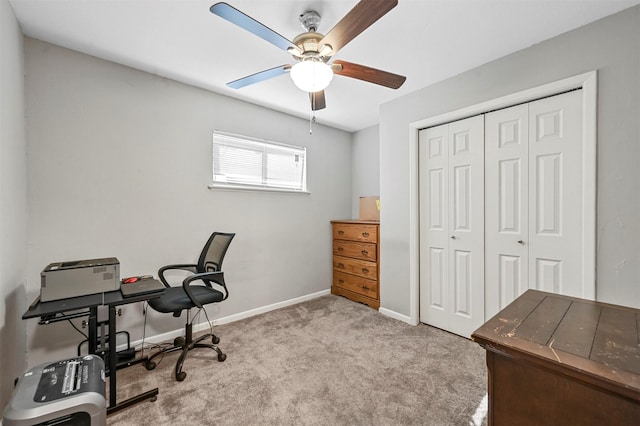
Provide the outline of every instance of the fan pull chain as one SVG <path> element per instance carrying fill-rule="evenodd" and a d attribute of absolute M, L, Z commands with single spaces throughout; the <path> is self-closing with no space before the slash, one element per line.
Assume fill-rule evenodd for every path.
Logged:
<path fill-rule="evenodd" d="M 309 134 L 312 135 L 313 129 L 313 123 L 317 122 L 316 121 L 316 118 L 314 110 L 310 111 L 309 128 Z"/>

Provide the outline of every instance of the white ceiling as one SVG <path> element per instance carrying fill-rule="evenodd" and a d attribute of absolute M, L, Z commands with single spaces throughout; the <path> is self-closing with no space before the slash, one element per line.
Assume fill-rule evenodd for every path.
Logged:
<path fill-rule="evenodd" d="M 237 90 L 227 88 L 225 83 L 265 69 L 293 62 L 291 56 L 276 47 L 209 12 L 212 0 L 9 0 L 25 35 L 118 63 L 308 119 L 310 115 L 309 97 L 294 86 L 288 74 Z M 334 58 L 357 63 L 407 76 L 407 81 L 400 89 L 394 90 L 337 75 L 326 91 L 327 108 L 316 113 L 317 122 L 349 131 L 355 131 L 377 124 L 380 104 L 634 5 L 640 0 L 400 0 L 395 8 L 341 50 Z M 227 0 L 231 5 L 291 40 L 304 31 L 298 21 L 299 14 L 311 8 L 323 16 L 318 32 L 325 34 L 356 4 L 358 0 Z"/>

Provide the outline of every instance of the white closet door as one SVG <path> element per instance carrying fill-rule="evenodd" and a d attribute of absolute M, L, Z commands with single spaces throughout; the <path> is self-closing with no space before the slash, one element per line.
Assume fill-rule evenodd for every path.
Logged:
<path fill-rule="evenodd" d="M 486 148 L 485 163 L 486 185 L 486 272 L 486 316 L 490 318 L 529 288 L 573 296 L 582 297 L 584 281 L 582 274 L 583 221 L 581 208 L 583 195 L 582 158 L 582 96 L 580 90 L 486 114 Z"/>
<path fill-rule="evenodd" d="M 529 198 L 528 194 L 529 168 L 528 154 L 529 142 L 529 106 L 525 104 L 486 114 L 485 119 L 485 182 L 486 186 L 485 215 L 486 250 L 485 255 L 485 265 L 486 313 L 487 319 L 493 316 L 528 288 L 529 276 L 528 239 L 529 241 Z"/>
<path fill-rule="evenodd" d="M 448 134 L 448 124 L 420 131 L 419 138 L 419 169 L 420 215 L 420 314 L 422 322 L 430 324 L 432 319 L 440 323 L 446 322 L 447 317 L 446 304 L 448 281 L 448 246 L 449 242 L 448 207 L 448 151 L 449 147 Z"/>
<path fill-rule="evenodd" d="M 582 97 L 581 91 L 575 91 L 529 103 L 529 153 L 530 187 L 529 192 L 530 220 L 528 248 L 529 252 L 529 276 L 530 288 L 582 298 L 584 284 L 582 259 L 583 241 L 583 188 Z"/>
<path fill-rule="evenodd" d="M 421 321 L 463 336 L 467 337 L 484 322 L 484 120 L 481 115 L 449 124 L 420 131 L 420 201 L 421 311 Z"/>

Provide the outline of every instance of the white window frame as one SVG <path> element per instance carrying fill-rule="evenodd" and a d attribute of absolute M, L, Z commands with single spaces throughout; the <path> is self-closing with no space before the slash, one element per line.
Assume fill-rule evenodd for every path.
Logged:
<path fill-rule="evenodd" d="M 307 157 L 306 148 L 215 130 L 212 136 L 212 171 L 210 189 L 269 191 L 308 194 L 307 185 Z M 268 167 L 278 161 L 281 167 Z"/>

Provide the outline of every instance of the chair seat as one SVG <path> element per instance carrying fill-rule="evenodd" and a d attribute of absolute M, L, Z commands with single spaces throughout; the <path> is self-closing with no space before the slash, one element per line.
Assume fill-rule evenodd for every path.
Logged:
<path fill-rule="evenodd" d="M 184 310 L 194 308 L 195 306 L 182 287 L 170 287 L 165 289 L 164 294 L 157 298 L 150 299 L 148 303 L 156 311 L 164 313 L 170 313 Z M 203 286 L 192 286 L 191 288 L 194 295 L 203 305 L 222 301 L 224 297 L 223 293 L 215 289 Z"/>

